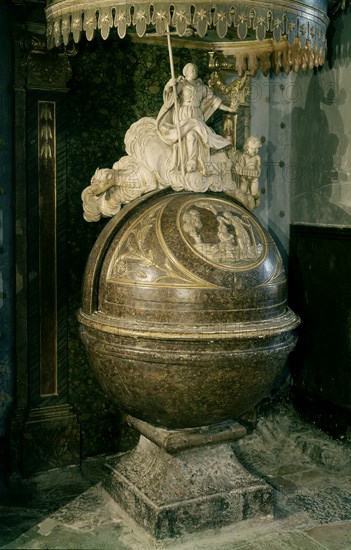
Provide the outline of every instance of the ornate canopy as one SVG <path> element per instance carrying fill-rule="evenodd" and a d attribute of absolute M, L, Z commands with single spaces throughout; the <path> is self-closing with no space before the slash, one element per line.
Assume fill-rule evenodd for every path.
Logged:
<path fill-rule="evenodd" d="M 211 29 L 216 41 L 232 42 L 233 46 L 240 43 L 241 56 L 249 55 L 253 47 L 257 49 L 258 65 L 267 48 L 262 48 L 263 44 L 270 44 L 270 53 L 275 50 L 286 57 L 288 65 L 296 70 L 301 66 L 307 68 L 323 64 L 326 47 L 326 31 L 329 20 L 327 14 L 327 0 L 273 0 L 266 2 L 259 0 L 251 0 L 247 2 L 240 0 L 222 0 L 209 2 L 205 0 L 193 0 L 189 2 L 182 0 L 165 1 L 121 0 L 48 0 L 46 11 L 48 26 L 48 43 L 50 47 L 68 44 L 70 40 L 79 41 L 83 32 L 90 41 L 96 32 L 100 32 L 103 39 L 107 39 L 111 32 L 116 32 L 122 39 L 130 30 L 140 37 L 152 33 L 158 36 L 165 35 L 169 26 L 172 32 L 180 37 L 189 37 L 193 40 L 205 39 Z"/>

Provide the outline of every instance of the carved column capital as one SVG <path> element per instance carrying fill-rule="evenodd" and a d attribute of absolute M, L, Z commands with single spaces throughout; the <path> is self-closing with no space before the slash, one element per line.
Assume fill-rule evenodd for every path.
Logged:
<path fill-rule="evenodd" d="M 222 113 L 220 122 L 218 121 L 217 131 L 231 143 L 235 149 L 243 147 L 246 139 L 249 135 L 250 115 L 250 101 L 251 79 L 249 71 L 245 71 L 240 77 L 237 73 L 235 59 L 233 56 L 226 55 L 220 50 L 214 49 L 208 52 L 208 63 L 209 67 L 212 71 L 208 84 L 216 96 L 221 98 L 223 104 L 230 108 L 230 112 Z"/>
<path fill-rule="evenodd" d="M 223 67 L 213 71 L 208 82 L 209 86 L 213 90 L 215 94 L 222 99 L 223 103 L 231 107 L 234 112 L 238 111 L 239 106 L 247 105 L 250 92 L 250 77 L 246 72 L 242 77 L 238 77 L 232 69 L 231 71 L 231 66 L 228 62 L 223 69 Z"/>
<path fill-rule="evenodd" d="M 69 53 L 65 50 L 47 50 L 46 37 L 42 35 L 26 34 L 19 39 L 19 47 L 21 55 L 21 71 L 23 74 L 26 85 L 29 89 L 44 89 L 63 91 L 67 89 L 67 83 L 71 76 L 72 72 L 69 60 Z"/>

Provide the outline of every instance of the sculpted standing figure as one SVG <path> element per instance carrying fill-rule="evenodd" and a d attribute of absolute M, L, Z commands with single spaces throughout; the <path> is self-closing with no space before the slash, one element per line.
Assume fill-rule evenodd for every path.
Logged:
<path fill-rule="evenodd" d="M 229 141 L 213 131 L 206 123 L 210 116 L 219 108 L 232 113 L 231 108 L 223 104 L 221 99 L 213 94 L 209 87 L 204 84 L 198 76 L 198 70 L 196 65 L 189 63 L 183 69 L 183 76 L 176 79 L 171 79 L 165 86 L 163 99 L 164 103 L 157 118 L 157 131 L 161 140 L 172 147 L 172 164 L 175 169 L 180 169 L 179 140 L 180 135 L 186 172 L 199 172 L 204 175 L 209 175 L 212 171 L 210 155 L 210 150 L 219 150 L 232 144 Z M 174 107 L 174 88 L 175 88 L 179 104 L 178 115 L 178 121 Z"/>
<path fill-rule="evenodd" d="M 261 159 L 258 152 L 262 144 L 258 138 L 251 136 L 246 139 L 244 146 L 244 153 L 239 153 L 235 168 L 240 180 L 238 181 L 240 190 L 245 194 L 249 194 L 255 199 L 255 206 L 258 206 L 260 202 L 259 197 L 260 196 L 259 189 L 259 177 L 261 173 Z"/>

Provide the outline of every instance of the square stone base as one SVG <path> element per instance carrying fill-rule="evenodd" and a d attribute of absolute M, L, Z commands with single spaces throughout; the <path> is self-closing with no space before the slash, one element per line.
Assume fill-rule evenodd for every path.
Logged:
<path fill-rule="evenodd" d="M 248 473 L 237 460 L 229 443 L 213 445 L 185 450 L 171 455 L 142 435 L 136 448 L 122 456 L 111 460 L 106 464 L 104 487 L 134 520 L 156 539 L 172 538 L 188 532 L 219 527 L 255 517 L 261 518 L 273 515 L 273 499 L 272 488 L 264 481 Z"/>
<path fill-rule="evenodd" d="M 76 415 L 68 404 L 63 404 L 44 407 L 32 408 L 27 416 L 27 411 L 19 408 L 16 415 L 13 419 L 11 429 L 11 467 L 13 473 L 25 477 L 29 477 L 36 473 L 53 468 L 59 468 L 74 464 L 80 464 L 80 429 Z"/>

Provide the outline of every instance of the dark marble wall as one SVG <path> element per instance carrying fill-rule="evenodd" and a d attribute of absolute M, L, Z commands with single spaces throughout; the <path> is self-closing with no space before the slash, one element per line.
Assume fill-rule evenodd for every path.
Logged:
<path fill-rule="evenodd" d="M 350 283 L 351 269 L 351 228 L 311 225 L 292 225 L 291 231 L 290 274 L 290 304 L 300 316 L 302 321 L 299 330 L 299 340 L 291 361 L 292 373 L 292 394 L 297 408 L 333 436 L 350 438 L 351 406 L 351 374 L 350 370 L 351 350 L 351 287 Z"/>
<path fill-rule="evenodd" d="M 112 451 L 128 444 L 128 432 L 124 431 L 120 438 L 120 421 L 118 413 L 105 399 L 88 364 L 85 352 L 79 338 L 76 312 L 80 305 L 80 291 L 84 268 L 90 251 L 98 235 L 107 222 L 89 223 L 83 220 L 80 194 L 89 182 L 97 167 L 109 167 L 124 154 L 124 135 L 131 124 L 144 116 L 156 116 L 162 104 L 163 85 L 170 79 L 170 72 L 167 48 L 136 43 L 128 39 L 110 39 L 105 42 L 100 39 L 79 45 L 78 55 L 71 58 L 72 78 L 68 84 L 69 90 L 67 101 L 67 167 L 68 286 L 69 334 L 68 338 L 69 388 L 69 401 L 77 412 L 82 432 L 82 448 L 83 456 Z M 184 64 L 193 61 L 197 63 L 200 75 L 205 81 L 208 77 L 207 54 L 178 48 L 174 53 L 175 70 L 179 75 Z"/>
<path fill-rule="evenodd" d="M 1 3 L 0 8 L 0 144 L 0 467 L 5 458 L 3 454 L 7 446 L 2 443 L 8 433 L 11 407 L 13 399 L 14 381 L 14 225 L 12 175 L 12 93 L 12 65 L 10 23 L 10 17 L 9 10 L 5 3 Z"/>

